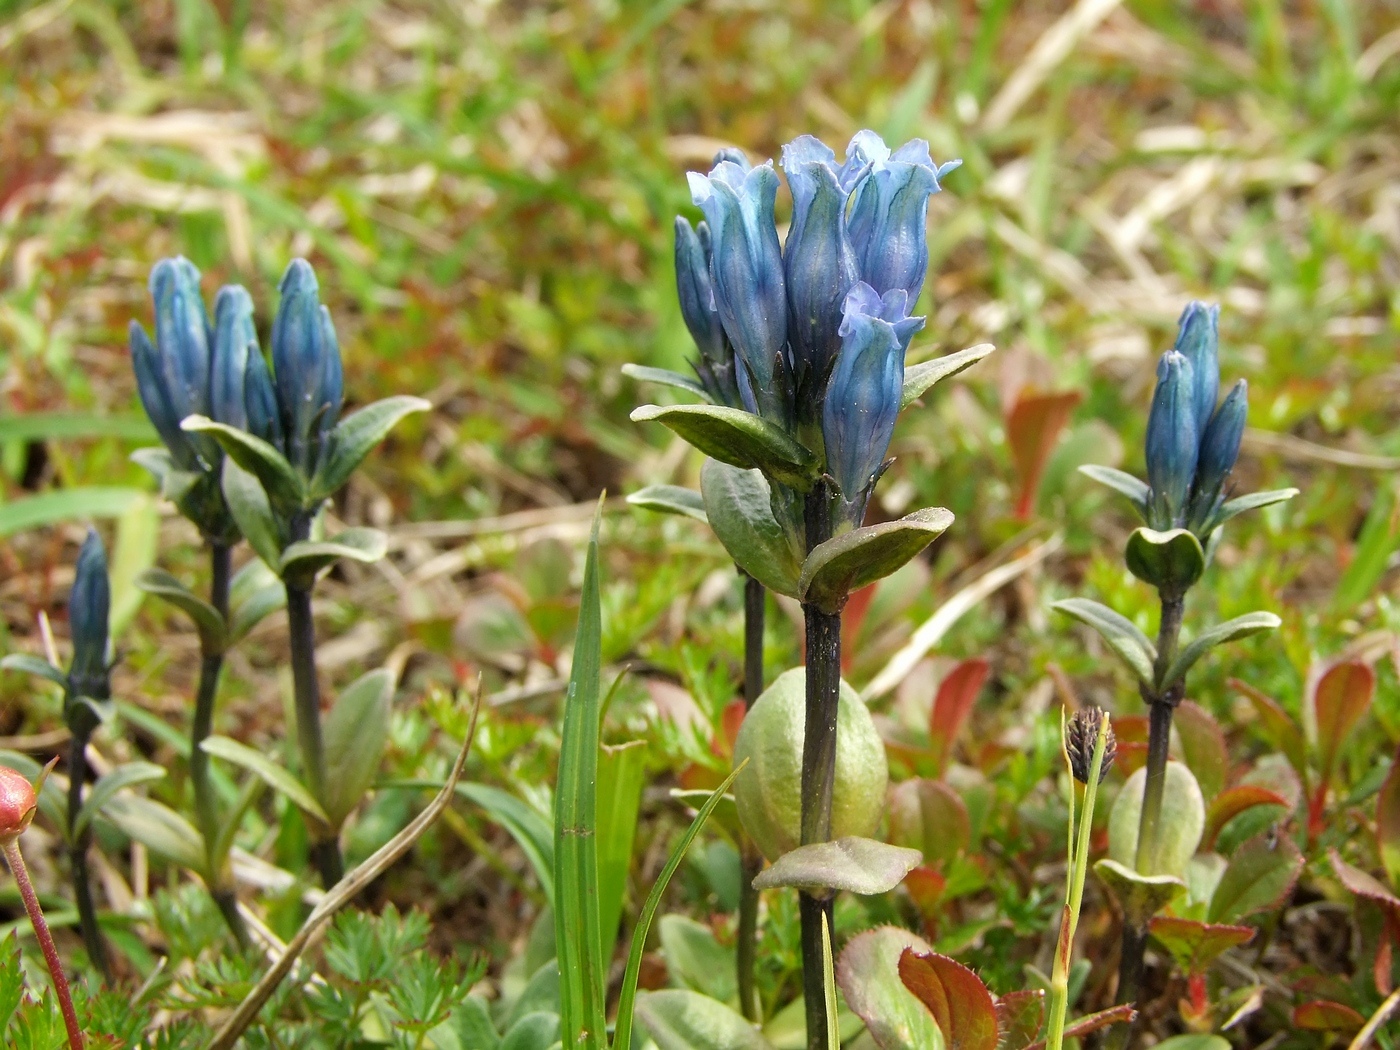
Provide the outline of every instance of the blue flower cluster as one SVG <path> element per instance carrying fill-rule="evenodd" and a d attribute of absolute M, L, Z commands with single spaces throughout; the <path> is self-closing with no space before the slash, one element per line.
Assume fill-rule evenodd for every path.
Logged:
<path fill-rule="evenodd" d="M 1175 345 L 1159 362 L 1156 385 L 1147 426 L 1146 455 L 1148 481 L 1147 522 L 1154 529 L 1188 528 L 1203 538 L 1212 530 L 1225 496 L 1225 486 L 1237 459 L 1247 415 L 1247 383 L 1239 379 L 1219 405 L 1218 306 L 1192 301 L 1183 312 Z"/>
<path fill-rule="evenodd" d="M 321 305 L 315 272 L 307 262 L 298 258 L 288 266 L 280 285 L 281 299 L 272 329 L 272 370 L 259 347 L 250 294 L 241 286 L 224 286 L 216 296 L 212 324 L 201 296 L 199 271 L 186 258 L 162 259 L 152 270 L 149 285 L 154 304 L 154 342 L 138 322 L 130 323 L 130 347 L 140 398 L 177 470 L 192 479 L 177 491 L 201 496 L 176 502 L 212 538 L 228 543 L 229 522 L 218 491 L 223 452 L 211 434 L 182 430 L 181 421 L 192 415 L 205 416 L 269 442 L 304 478 L 313 476 L 332 450 L 331 436 L 343 407 L 343 374 L 339 344 L 327 309 Z"/>
<path fill-rule="evenodd" d="M 906 350 L 925 319 L 909 316 L 922 288 L 928 265 L 926 225 L 928 200 L 958 161 L 936 166 L 924 140 L 912 140 L 892 153 L 877 134 L 863 130 L 852 139 L 843 162 L 817 138 L 804 135 L 783 147 L 781 162 L 792 195 L 793 211 L 785 243 L 780 244 L 775 217 L 778 176 L 771 162 L 752 167 L 738 150 L 721 151 L 708 175 L 689 173 L 691 196 L 706 218 L 694 230 L 685 218 L 677 218 L 676 264 L 682 314 L 701 352 L 695 368 L 706 391 L 715 402 L 759 414 L 823 456 L 826 472 L 838 489 L 847 524 L 859 525 L 874 482 L 882 469 L 901 402 Z"/>

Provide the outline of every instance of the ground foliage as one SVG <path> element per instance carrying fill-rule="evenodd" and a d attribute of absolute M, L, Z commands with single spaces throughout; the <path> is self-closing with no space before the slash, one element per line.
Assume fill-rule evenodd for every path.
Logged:
<path fill-rule="evenodd" d="M 728 766 L 741 645 L 741 595 L 728 558 L 702 525 L 627 508 L 618 496 L 649 482 L 697 483 L 700 458 L 626 415 L 642 399 L 623 362 L 681 368 L 692 349 L 675 303 L 670 221 L 689 206 L 683 175 L 729 143 L 762 158 L 804 130 L 838 142 L 865 125 L 965 160 L 931 204 L 927 325 L 911 360 L 994 341 L 998 353 L 929 396 L 897 431 L 877 519 L 936 503 L 958 516 L 929 554 L 847 608 L 847 674 L 880 713 L 896 777 L 942 777 L 963 809 L 929 884 L 837 906 L 836 945 L 882 922 L 911 927 L 1005 994 L 1049 971 L 1062 892 L 1065 822 L 1058 743 L 1060 703 L 1097 702 L 1115 714 L 1120 759 L 1104 790 L 1115 793 L 1145 740 L 1137 689 L 1094 636 L 1048 611 L 1052 600 L 1088 594 L 1154 629 L 1154 596 L 1121 565 L 1129 511 L 1073 469 L 1102 462 L 1138 472 L 1154 363 L 1188 297 L 1221 302 L 1222 373 L 1250 380 L 1252 416 L 1238 475 L 1241 490 L 1298 486 L 1299 498 L 1231 523 L 1187 614 L 1187 630 L 1257 608 L 1277 611 L 1282 629 L 1220 652 L 1196 670 L 1182 752 L 1211 798 L 1254 783 L 1286 801 L 1218 815 L 1217 850 L 1295 843 L 1305 862 L 1295 883 L 1223 920 L 1260 928 L 1211 967 L 1204 1022 L 1188 944 L 1158 938 L 1144 1023 L 1160 1036 L 1242 1015 L 1227 1034 L 1240 1045 L 1320 1046 L 1372 1013 L 1393 984 L 1387 941 L 1399 912 L 1345 867 L 1382 875 L 1374 805 L 1400 734 L 1395 588 L 1400 216 L 1400 40 L 1395 3 L 1079 3 L 1075 17 L 1051 3 L 434 3 L 50 2 L 0 5 L 0 344 L 6 412 L 0 419 L 0 648 L 40 653 L 39 612 L 60 634 L 80 522 L 97 517 L 112 538 L 119 716 L 94 737 L 100 761 L 155 760 L 171 775 L 142 789 L 178 805 L 187 790 L 179 761 L 199 647 L 187 623 L 133 590 L 135 574 L 155 562 L 189 580 L 202 572 L 194 530 L 159 504 L 127 452 L 145 442 L 124 339 L 129 318 L 149 319 L 145 274 L 162 255 L 187 254 L 214 286 L 238 280 L 269 304 L 289 256 L 313 258 L 345 349 L 348 400 L 421 392 L 436 409 L 403 425 L 334 504 L 339 521 L 386 528 L 391 557 L 378 567 L 339 566 L 318 592 L 322 673 L 337 687 L 384 663 L 402 675 L 380 787 L 346 834 L 352 863 L 391 837 L 421 805 L 421 782 L 444 776 L 466 727 L 459 691 L 483 673 L 490 700 L 466 776 L 503 793 L 460 802 L 361 902 L 381 919 L 344 918 L 316 957 L 326 983 L 285 988 L 272 1007 L 294 1020 L 344 1017 L 358 995 L 380 1003 L 386 1042 L 422 1037 L 395 1024 L 468 986 L 511 1002 L 553 947 L 537 931 L 548 869 L 519 844 L 549 815 L 582 558 L 594 498 L 604 489 L 604 679 L 631 668 L 606 710 L 604 743 L 644 739 L 645 782 L 623 917 L 627 927 L 688 816 L 667 789 L 713 787 Z M 179 876 L 100 826 L 100 880 L 128 997 L 194 1030 L 253 981 L 256 965 L 222 948 L 217 915 Z M 739 867 L 720 826 L 704 835 L 674 885 L 643 983 L 733 994 L 703 952 L 732 942 Z M 284 733 L 286 635 L 273 615 L 230 658 L 218 731 L 295 763 Z M 273 935 L 290 937 L 312 892 L 274 869 L 305 872 L 306 831 L 292 808 L 268 797 L 245 818 L 241 877 Z M 63 741 L 58 698 L 9 674 L 0 679 L 0 745 L 45 758 Z M 801 987 L 795 899 L 768 893 L 760 932 L 760 994 L 772 1014 Z M 1080 932 L 1079 1013 L 1111 1003 L 1118 923 L 1102 885 L 1090 880 Z M 898 682 L 878 674 L 951 595 L 1026 554 L 1034 564 L 964 614 Z M 1322 668 L 1345 658 L 1375 666 L 1374 700 L 1333 739 L 1313 700 Z M 55 831 L 41 819 L 24 843 L 58 926 L 68 920 Z M 766 644 L 770 679 L 799 658 L 797 608 L 774 602 Z M 988 662 L 965 705 L 937 691 L 976 660 Z M 95 997 L 120 1046 L 122 1010 Z M 1253 693 L 1278 701 L 1303 746 Z M 1069 28 L 1065 54 L 1046 55 L 1046 40 Z M 361 970 L 389 958 L 400 980 Z"/>

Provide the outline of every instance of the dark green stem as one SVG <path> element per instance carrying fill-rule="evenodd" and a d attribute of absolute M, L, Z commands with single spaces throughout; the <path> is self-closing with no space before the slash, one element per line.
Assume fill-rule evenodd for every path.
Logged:
<path fill-rule="evenodd" d="M 1149 733 L 1143 801 L 1141 810 L 1135 868 L 1141 874 L 1158 874 L 1144 869 L 1157 854 L 1173 713 L 1184 694 L 1183 686 L 1179 683 L 1163 691 L 1143 689 L 1143 697 L 1149 706 Z M 1119 1003 L 1135 1002 L 1140 996 L 1150 915 L 1138 920 L 1125 916 L 1117 998 Z M 1165 596 L 1161 597 L 1161 613 L 1157 644 L 1158 655 L 1154 668 L 1156 681 L 1161 681 L 1177 652 L 1184 611 L 1184 596 Z M 1137 1025 L 1117 1025 L 1107 1043 L 1114 1050 L 1121 1050 L 1132 1041 Z"/>
<path fill-rule="evenodd" d="M 741 845 L 741 893 L 739 905 L 737 945 L 737 968 L 740 1004 L 746 1018 L 755 1024 L 761 1020 L 761 1012 L 755 985 L 755 966 L 759 893 L 751 884 L 762 868 L 763 857 L 746 836 Z M 761 583 L 741 571 L 745 583 L 744 658 L 744 695 L 746 710 L 751 707 L 761 693 L 764 685 L 763 649 L 765 606 L 765 589 Z"/>
<path fill-rule="evenodd" d="M 803 604 L 806 633 L 806 705 L 801 780 L 802 795 L 801 842 L 805 845 L 826 841 L 830 838 L 832 797 L 834 788 L 841 659 L 841 612 L 827 612 L 813 604 Z M 800 896 L 801 939 L 803 958 L 803 981 L 808 1049 L 823 1050 L 826 1043 L 827 1016 L 825 1002 L 823 924 L 834 930 L 831 896 L 818 898 L 802 892 Z M 820 481 L 806 498 L 804 511 L 808 552 L 831 536 L 830 502 L 825 483 Z"/>
<path fill-rule="evenodd" d="M 287 584 L 286 589 L 291 661 L 298 740 L 305 776 L 312 795 L 319 800 L 325 797 L 325 771 L 318 678 L 315 663 L 315 632 L 311 588 Z M 338 843 L 333 832 L 308 820 L 312 837 L 309 854 L 320 875 L 324 888 L 329 889 L 340 879 L 343 869 Z M 310 518 L 299 518 L 293 521 L 292 536 L 294 541 L 309 537 Z"/>
<path fill-rule="evenodd" d="M 96 910 L 91 888 L 87 855 L 91 838 L 90 824 L 81 834 L 75 834 L 77 818 L 82 806 L 82 789 L 87 777 L 86 749 L 89 735 L 85 732 L 75 732 L 70 739 L 68 763 L 69 786 L 68 801 L 69 857 L 81 933 L 92 963 L 107 981 L 111 980 L 109 961 L 97 921 Z"/>
<path fill-rule="evenodd" d="M 221 832 L 217 801 L 210 775 L 209 757 L 200 746 L 212 733 L 217 694 L 224 654 L 221 650 L 216 652 L 203 651 L 191 733 L 190 771 L 197 817 L 205 844 L 210 892 L 240 946 L 245 948 L 252 944 L 246 925 L 237 907 L 236 890 L 223 882 L 222 859 L 213 855 Z M 214 543 L 210 547 L 211 575 L 210 601 L 227 626 L 229 619 L 229 598 L 231 575 L 231 546 Z"/>

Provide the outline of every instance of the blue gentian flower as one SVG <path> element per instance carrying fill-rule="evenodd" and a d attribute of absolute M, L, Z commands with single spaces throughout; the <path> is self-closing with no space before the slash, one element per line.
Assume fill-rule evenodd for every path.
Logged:
<path fill-rule="evenodd" d="M 293 259 L 280 282 L 281 299 L 272 331 L 272 356 L 275 387 L 288 460 L 308 477 L 316 471 L 322 453 L 329 450 L 327 440 L 340 415 L 343 402 L 343 375 L 339 345 L 329 313 L 319 302 L 319 290 L 314 271 L 304 259 Z"/>
<path fill-rule="evenodd" d="M 1147 426 L 1146 445 L 1150 524 L 1156 529 L 1167 529 L 1180 524 L 1184 518 L 1197 465 L 1199 450 L 1194 371 L 1191 362 L 1182 354 L 1174 350 L 1166 353 L 1159 362 L 1157 380 Z"/>
<path fill-rule="evenodd" d="M 924 318 L 907 316 L 908 295 L 901 289 L 892 289 L 882 297 L 870 286 L 862 282 L 855 285 L 845 300 L 840 334 L 842 342 L 826 394 L 822 418 L 822 434 L 826 452 L 827 470 L 838 485 L 851 527 L 860 525 L 869 493 L 885 459 L 902 399 L 905 353 L 913 334 L 923 327 Z"/>
<path fill-rule="evenodd" d="M 261 356 L 253 316 L 253 303 L 247 291 L 240 286 L 226 286 L 216 295 L 213 343 L 211 392 L 212 418 L 241 429 L 246 429 L 245 378 L 249 356 Z"/>
<path fill-rule="evenodd" d="M 1179 326 L 1174 349 L 1190 361 L 1193 373 L 1195 416 L 1198 429 L 1198 441 L 1204 437 L 1205 430 L 1215 410 L 1219 391 L 1218 336 L 1219 307 L 1192 300 L 1185 308 L 1178 322 Z"/>
<path fill-rule="evenodd" d="M 89 529 L 76 563 L 74 584 L 70 592 L 68 610 L 73 656 L 68 675 L 70 692 L 76 697 L 83 696 L 105 701 L 109 697 L 108 672 L 110 586 L 105 548 L 95 530 Z"/>
<path fill-rule="evenodd" d="M 693 201 L 705 214 L 712 240 L 711 272 L 714 298 L 723 327 L 742 365 L 738 386 L 760 413 L 774 422 L 785 423 L 791 415 L 786 393 L 787 308 L 781 252 L 773 213 L 778 180 L 771 162 L 747 170 L 732 159 L 718 162 L 708 176 L 692 173 L 688 175 Z"/>
<path fill-rule="evenodd" d="M 858 279 L 857 261 L 847 229 L 848 190 L 843 187 L 834 152 L 816 138 L 806 134 L 783 147 L 782 164 L 793 198 L 793 215 L 784 247 L 784 269 L 788 308 L 788 331 L 794 368 L 801 380 L 809 376 L 819 384 L 825 379 L 841 345 L 840 331 L 847 294 Z"/>
<path fill-rule="evenodd" d="M 1237 460 L 1248 411 L 1246 382 L 1242 379 L 1237 381 L 1210 419 L 1201 443 L 1190 514 L 1191 527 L 1198 530 L 1206 526 L 1222 501 L 1225 484 Z"/>
<path fill-rule="evenodd" d="M 708 226 L 703 221 L 694 229 L 685 217 L 678 216 L 675 225 L 675 260 L 678 294 L 683 318 L 701 354 L 694 366 L 704 388 L 717 403 L 731 407 L 742 407 L 734 375 L 733 350 L 725 333 L 715 301 L 711 276 L 712 245 Z"/>

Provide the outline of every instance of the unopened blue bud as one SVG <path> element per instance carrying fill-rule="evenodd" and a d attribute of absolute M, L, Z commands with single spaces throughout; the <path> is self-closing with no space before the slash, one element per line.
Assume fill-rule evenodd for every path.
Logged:
<path fill-rule="evenodd" d="M 859 524 L 874 479 L 885 459 L 902 400 L 905 350 L 911 337 L 923 325 L 923 319 L 906 317 L 907 295 L 898 288 L 882 297 L 865 283 L 857 283 L 846 298 L 840 332 L 842 343 L 823 406 L 822 433 L 826 451 L 827 471 L 836 480 L 845 503 L 851 508 L 852 524 Z"/>
<path fill-rule="evenodd" d="M 145 412 L 177 465 L 186 471 L 198 471 L 204 469 L 190 435 L 180 428 L 181 416 L 173 403 L 164 381 L 159 354 L 142 326 L 134 320 L 129 324 L 129 343 L 137 389 Z"/>
<path fill-rule="evenodd" d="M 688 177 L 694 202 L 705 214 L 712 240 L 711 274 L 716 305 L 728 339 L 750 374 L 751 389 L 763 414 L 781 422 L 788 414 L 782 369 L 787 337 L 787 308 L 781 251 L 773 218 L 778 179 L 771 162 L 748 170 L 733 161 L 723 160 L 706 176 L 691 172 Z"/>
<path fill-rule="evenodd" d="M 233 427 L 246 428 L 247 420 L 244 391 L 245 375 L 250 354 L 260 355 L 253 317 L 253 303 L 246 289 L 240 286 L 224 286 L 216 296 L 215 307 L 211 392 L 212 418 Z"/>
<path fill-rule="evenodd" d="M 708 247 L 709 234 L 707 225 L 702 222 L 698 231 L 684 217 L 678 216 L 675 222 L 675 262 L 679 301 L 684 320 L 703 357 L 709 361 L 722 362 L 727 358 L 727 343 L 713 294 Z"/>
<path fill-rule="evenodd" d="M 100 538 L 94 529 L 89 530 L 76 563 L 74 583 L 70 593 L 68 610 L 73 652 L 73 658 L 69 673 L 70 690 L 76 695 L 105 701 L 109 695 L 107 664 L 109 625 L 110 591 L 106 553 Z"/>
<path fill-rule="evenodd" d="M 327 310 L 319 302 L 319 289 L 313 269 L 305 260 L 297 259 L 290 264 L 280 284 L 281 299 L 273 327 L 272 352 L 275 386 L 289 461 L 306 475 L 314 472 L 327 437 L 338 421 L 343 401 L 343 374 L 338 342 Z"/>
<path fill-rule="evenodd" d="M 285 454 L 285 445 L 274 383 L 265 359 L 260 352 L 250 352 L 247 356 L 243 384 L 245 414 L 245 428 L 247 432 L 268 442 Z"/>
<path fill-rule="evenodd" d="M 1191 517 L 1193 527 L 1199 528 L 1205 525 L 1214 512 L 1238 457 L 1248 411 L 1246 381 L 1238 380 L 1209 420 L 1200 449 Z"/>
<path fill-rule="evenodd" d="M 745 172 L 749 171 L 752 167 L 744 151 L 736 147 L 723 147 L 715 153 L 711 163 L 712 168 L 726 162 L 735 164 Z"/>
<path fill-rule="evenodd" d="M 1190 361 L 1177 351 L 1168 351 L 1160 361 L 1146 435 L 1146 455 L 1148 482 L 1150 490 L 1149 523 L 1155 529 L 1166 529 L 1183 524 L 1192 483 L 1196 472 L 1198 452 L 1194 375 Z"/>
<path fill-rule="evenodd" d="M 794 208 L 783 257 L 789 314 L 788 332 L 796 371 L 822 382 L 841 346 L 840 330 L 846 296 L 858 278 L 856 258 L 846 227 L 848 193 L 842 186 L 833 151 L 811 135 L 804 135 L 783 147 L 782 163 L 793 198 Z"/>
<path fill-rule="evenodd" d="M 849 220 L 850 237 L 858 259 L 860 279 L 882 294 L 897 287 L 905 291 L 911 304 L 918 300 L 928 267 L 927 228 L 928 197 L 939 190 L 939 178 L 961 162 L 936 166 L 930 157 L 928 144 L 923 140 L 912 140 L 890 155 L 882 157 L 883 144 L 876 136 L 868 135 L 852 143 L 852 149 L 872 158 L 868 170 L 854 188 Z"/>
<path fill-rule="evenodd" d="M 1219 391 L 1218 326 L 1219 306 L 1192 300 L 1185 308 L 1179 320 L 1179 327 L 1174 349 L 1187 358 L 1193 369 L 1194 401 L 1199 442 L 1204 436 L 1205 429 L 1215 410 Z"/>

